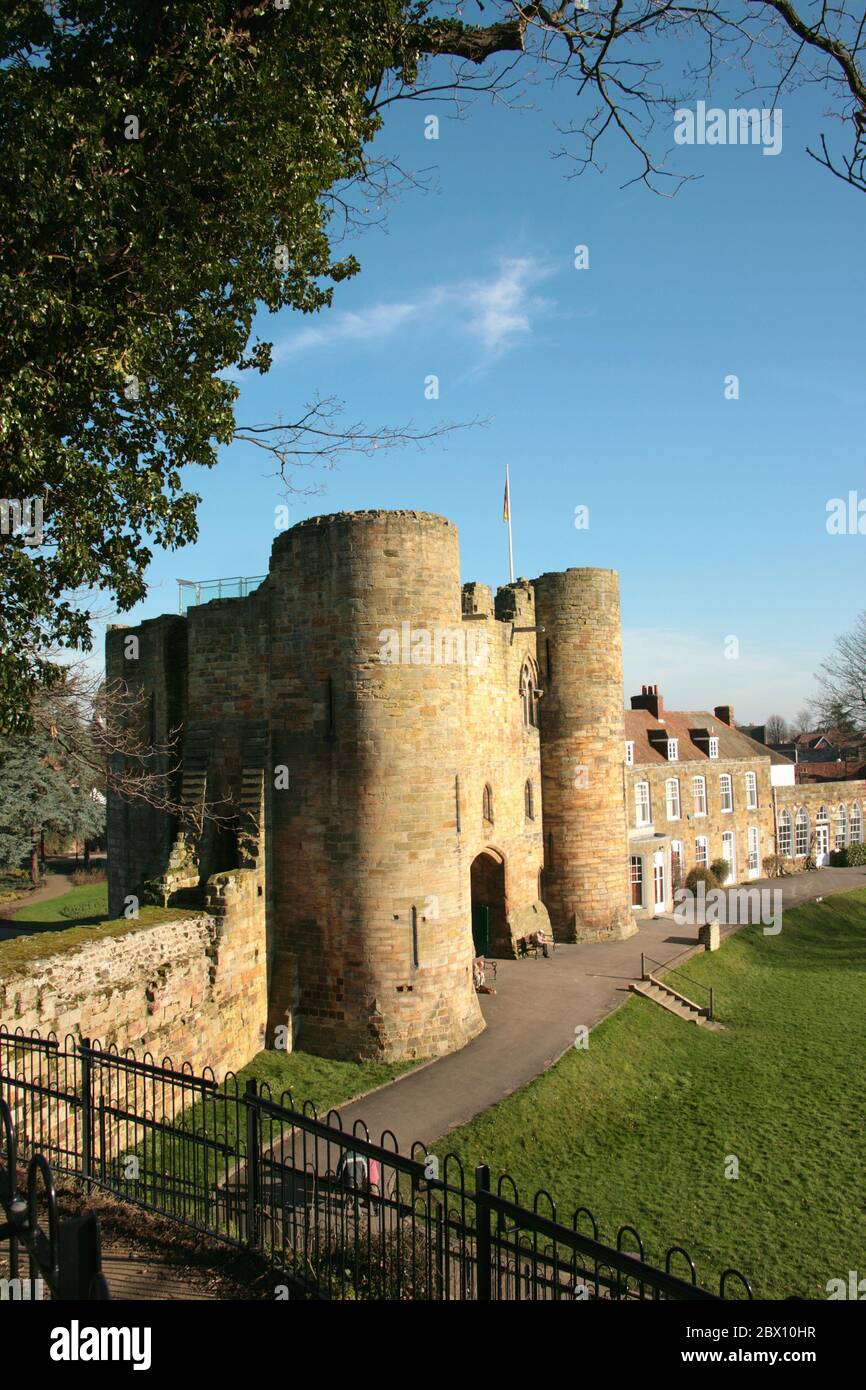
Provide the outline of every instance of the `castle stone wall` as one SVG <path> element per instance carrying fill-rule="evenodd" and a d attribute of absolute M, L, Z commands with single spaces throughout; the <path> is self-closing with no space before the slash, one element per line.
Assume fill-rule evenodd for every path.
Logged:
<path fill-rule="evenodd" d="M 110 627 L 106 640 L 106 678 L 109 690 L 116 693 L 118 716 L 125 714 L 129 724 L 131 741 L 164 750 L 146 762 L 147 771 L 165 774 L 180 758 L 181 743 L 169 747 L 182 731 L 186 717 L 187 623 L 182 617 L 167 615 L 132 628 Z M 170 851 L 175 828 L 172 816 L 139 798 L 126 800 L 109 790 L 107 812 L 109 918 L 123 916 L 126 896 L 140 894 L 142 883 L 162 872 Z"/>
<path fill-rule="evenodd" d="M 132 1047 L 138 1056 L 150 1051 L 158 1062 L 168 1054 L 175 1062 L 188 1061 L 196 1072 L 209 1065 L 219 1077 L 246 1064 L 263 1046 L 267 1004 L 264 964 L 265 938 L 260 876 L 250 872 L 215 877 L 208 886 L 208 912 L 154 925 L 141 925 L 117 935 L 101 935 L 95 928 L 91 940 L 64 950 L 61 933 L 45 933 L 45 953 L 6 966 L 0 944 L 0 1022 L 5 1028 L 98 1040 L 104 1046 Z"/>
<path fill-rule="evenodd" d="M 271 713 L 274 761 L 290 768 L 290 790 L 272 793 L 271 835 L 276 982 L 291 975 L 278 958 L 285 953 L 292 959 L 299 989 L 298 1021 L 306 1045 L 336 1055 L 432 1056 L 459 1047 L 483 1027 L 471 975 L 472 947 L 457 847 L 455 781 L 465 746 L 461 667 L 424 657 L 438 630 L 461 629 L 461 599 L 456 528 L 440 517 L 409 512 L 351 513 L 302 523 L 277 540 L 273 554 Z M 272 995 L 272 1023 L 277 1021 L 284 1002 Z"/>
<path fill-rule="evenodd" d="M 619 582 L 614 570 L 570 569 L 563 573 L 547 573 L 534 582 L 537 621 L 543 628 L 545 693 L 541 703 L 541 766 L 545 840 L 545 899 L 556 936 L 563 940 L 592 940 L 631 934 L 635 929 L 629 906 L 623 769 L 624 727 Z"/>
<path fill-rule="evenodd" d="M 528 660 L 537 676 L 534 594 L 530 585 L 522 581 L 499 591 L 496 608 L 497 615 L 467 619 L 464 626 L 473 634 L 475 651 L 485 654 L 476 666 L 467 665 L 463 686 L 463 723 L 466 735 L 460 775 L 461 827 L 458 844 L 462 893 L 461 908 L 467 919 L 471 918 L 470 873 L 473 859 L 490 849 L 504 860 L 505 919 L 510 926 L 504 941 L 493 942 L 493 954 L 514 954 L 516 938 L 525 933 L 517 926 L 522 910 L 539 900 L 539 878 L 543 863 L 541 773 L 539 728 L 525 723 L 520 695 L 521 671 Z M 482 814 L 485 784 L 492 790 L 493 822 L 486 822 Z M 526 815 L 526 782 L 530 782 L 533 816 Z M 550 928 L 543 908 L 541 919 L 531 929 Z"/>

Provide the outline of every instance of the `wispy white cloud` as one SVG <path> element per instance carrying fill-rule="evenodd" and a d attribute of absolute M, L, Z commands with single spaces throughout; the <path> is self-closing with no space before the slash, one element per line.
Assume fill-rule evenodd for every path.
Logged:
<path fill-rule="evenodd" d="M 538 322 L 555 311 L 555 303 L 538 295 L 537 287 L 553 273 L 551 268 L 535 256 L 501 258 L 488 278 L 480 277 L 433 287 L 411 300 L 375 303 L 359 311 L 336 311 L 297 331 L 274 347 L 274 362 L 279 363 L 304 352 L 346 344 L 383 343 L 409 328 L 415 333 L 422 330 L 457 332 L 479 346 L 484 360 L 493 360 L 508 351 L 519 340 L 531 334 Z"/>
<path fill-rule="evenodd" d="M 553 310 L 554 304 L 536 294 L 536 287 L 552 273 L 550 268 L 532 257 L 525 256 L 502 260 L 493 279 L 472 281 L 460 289 L 461 296 L 467 307 L 466 330 L 480 341 L 483 350 L 490 358 L 500 355 L 514 345 L 516 339 L 531 333 L 535 322 Z"/>
<path fill-rule="evenodd" d="M 343 311 L 306 326 L 275 347 L 273 361 L 277 362 L 318 347 L 327 347 L 344 343 L 353 343 L 383 341 L 391 337 L 405 324 L 417 316 L 421 307 L 420 302 L 408 302 L 375 304 L 361 311 Z"/>

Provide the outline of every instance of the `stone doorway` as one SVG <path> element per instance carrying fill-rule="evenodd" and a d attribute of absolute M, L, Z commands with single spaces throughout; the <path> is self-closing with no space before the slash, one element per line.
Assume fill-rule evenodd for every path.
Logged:
<path fill-rule="evenodd" d="M 490 848 L 481 852 L 473 861 L 470 869 L 471 889 L 472 925 L 474 949 L 475 955 L 508 956 L 512 954 L 510 935 L 506 923 L 504 858 L 495 850 Z"/>

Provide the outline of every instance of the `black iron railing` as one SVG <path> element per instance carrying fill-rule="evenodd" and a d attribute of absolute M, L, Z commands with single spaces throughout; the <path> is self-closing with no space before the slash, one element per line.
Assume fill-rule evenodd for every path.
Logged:
<path fill-rule="evenodd" d="M 665 984 L 664 979 L 658 973 L 654 973 L 650 967 L 655 966 L 660 970 L 668 971 L 673 968 L 678 969 L 678 980 L 686 980 L 691 987 L 696 987 L 704 992 L 707 1002 L 705 1006 L 695 1005 L 711 1022 L 715 1019 L 715 989 L 685 974 L 679 967 L 675 966 L 675 962 L 693 954 L 695 949 L 691 945 L 664 962 L 656 960 L 644 952 L 641 953 L 641 981 L 650 981 L 664 988 L 672 989 L 673 994 L 678 992 Z"/>
<path fill-rule="evenodd" d="M 43 1153 L 33 1153 L 27 1167 L 24 1193 L 18 1190 L 18 1137 L 12 1110 L 7 1100 L 0 1096 L 0 1211 L 6 1219 L 0 1223 L 0 1245 L 7 1244 L 6 1261 L 0 1260 L 0 1278 L 4 1279 L 6 1295 L 12 1299 L 42 1300 L 46 1290 L 53 1299 L 97 1300 L 109 1297 L 102 1271 L 99 1220 L 93 1214 L 59 1219 L 53 1172 Z M 27 1258 L 28 1276 L 21 1277 L 21 1253 Z"/>
<path fill-rule="evenodd" d="M 419 1144 L 403 1154 L 389 1130 L 373 1141 L 362 1121 L 346 1132 L 336 1111 L 320 1117 L 308 1102 L 298 1108 L 289 1092 L 275 1099 L 266 1087 L 228 1075 L 220 1086 L 210 1072 L 195 1076 L 191 1068 L 81 1041 L 0 1031 L 0 1091 L 17 1120 L 24 1150 L 44 1153 L 58 1170 L 231 1244 L 256 1252 L 278 1268 L 291 1293 L 324 1298 L 468 1300 L 703 1299 L 753 1296 L 746 1278 L 726 1269 L 715 1293 L 700 1285 L 693 1260 L 677 1245 L 654 1265 L 634 1227 L 622 1226 L 613 1245 L 602 1242 L 595 1217 L 585 1207 L 563 1224 L 549 1195 L 541 1191 L 527 1207 L 510 1177 L 502 1176 L 493 1189 L 487 1167 L 478 1167 L 471 1182 L 455 1154 L 435 1155 Z"/>

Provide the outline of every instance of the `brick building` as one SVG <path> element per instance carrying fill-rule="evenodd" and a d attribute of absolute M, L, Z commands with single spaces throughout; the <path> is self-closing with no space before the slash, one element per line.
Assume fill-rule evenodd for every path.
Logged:
<path fill-rule="evenodd" d="M 107 676 L 139 694 L 144 739 L 159 748 L 180 814 L 110 795 L 108 809 L 109 896 L 113 916 L 132 894 L 172 903 L 206 891 L 212 876 L 253 871 L 244 890 L 245 912 L 260 912 L 269 1005 L 268 1036 L 279 1028 L 332 1055 L 433 1056 L 459 1047 L 484 1027 L 471 976 L 474 954 L 512 955 L 520 939 L 541 928 L 568 942 L 630 936 L 642 914 L 670 907 L 673 879 L 705 851 L 710 860 L 731 846 L 735 878 L 751 876 L 775 838 L 773 754 L 733 730 L 731 712 L 665 715 L 658 692 L 646 689 L 624 714 L 618 576 L 611 570 L 573 569 L 507 585 L 495 594 L 482 583 L 460 584 L 457 529 L 443 518 L 425 513 L 370 511 L 312 518 L 276 539 L 266 580 L 245 598 L 221 599 L 107 634 Z M 706 778 L 706 814 L 694 813 L 695 778 Z M 721 779 L 729 776 L 734 809 L 726 810 Z M 678 778 L 679 816 L 666 798 Z M 641 896 L 635 892 L 635 861 L 641 864 Z"/>

